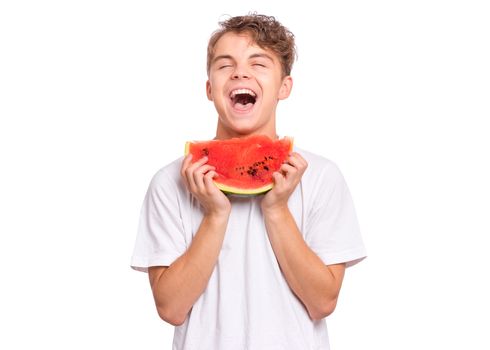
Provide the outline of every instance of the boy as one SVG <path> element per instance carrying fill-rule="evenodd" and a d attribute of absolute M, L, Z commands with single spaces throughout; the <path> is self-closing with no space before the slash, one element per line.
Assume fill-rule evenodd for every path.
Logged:
<path fill-rule="evenodd" d="M 338 168 L 329 160 L 296 148 L 279 172 L 274 174 L 274 188 L 264 195 L 244 198 L 224 195 L 213 183 L 214 168 L 206 163 L 206 157 L 192 164 L 191 156 L 173 162 L 157 172 L 150 184 L 142 209 L 139 230 L 132 262 L 132 268 L 148 272 L 158 313 L 162 319 L 175 326 L 173 349 L 225 350 L 252 349 L 329 349 L 325 318 L 334 310 L 346 268 L 366 257 L 349 191 Z M 208 51 L 206 92 L 209 100 L 213 102 L 218 114 L 216 139 L 225 139 L 262 133 L 276 139 L 275 113 L 278 102 L 288 97 L 292 88 L 291 68 L 295 57 L 294 35 L 272 17 L 252 14 L 227 19 L 209 40 Z M 237 100 L 236 94 L 247 95 Z"/>

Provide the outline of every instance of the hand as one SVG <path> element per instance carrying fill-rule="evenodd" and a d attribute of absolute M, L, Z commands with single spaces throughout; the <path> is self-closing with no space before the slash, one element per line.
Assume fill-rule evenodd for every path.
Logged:
<path fill-rule="evenodd" d="M 192 155 L 190 154 L 184 158 L 181 169 L 181 175 L 187 188 L 198 200 L 203 207 L 207 215 L 228 215 L 231 209 L 231 204 L 227 197 L 222 193 L 214 183 L 213 180 L 217 175 L 213 166 L 206 164 L 208 158 L 204 157 L 192 164 Z"/>
<path fill-rule="evenodd" d="M 264 197 L 261 204 L 262 210 L 265 214 L 275 210 L 287 208 L 287 202 L 290 196 L 300 181 L 304 172 L 307 167 L 307 162 L 300 154 L 293 152 L 285 163 L 281 167 L 279 172 L 274 172 L 272 176 L 274 180 L 274 186 Z"/>

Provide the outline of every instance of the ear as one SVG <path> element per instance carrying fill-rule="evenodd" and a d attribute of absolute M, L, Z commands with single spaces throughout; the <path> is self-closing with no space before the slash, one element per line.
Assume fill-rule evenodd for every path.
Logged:
<path fill-rule="evenodd" d="M 293 86 L 293 80 L 291 76 L 287 76 L 283 78 L 280 90 L 279 91 L 278 99 L 281 100 L 283 100 L 289 97 L 290 94 Z"/>
<path fill-rule="evenodd" d="M 209 80 L 207 80 L 206 83 L 206 94 L 209 101 L 213 101 L 211 91 L 211 84 Z"/>

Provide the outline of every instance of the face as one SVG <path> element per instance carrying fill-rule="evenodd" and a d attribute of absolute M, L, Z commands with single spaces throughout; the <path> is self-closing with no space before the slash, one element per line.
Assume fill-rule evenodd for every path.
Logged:
<path fill-rule="evenodd" d="M 207 98 L 214 103 L 219 116 L 217 132 L 217 139 L 246 136 L 254 134 L 265 134 L 272 138 L 276 138 L 275 119 L 276 108 L 279 101 L 288 97 L 292 87 L 292 80 L 290 76 L 283 77 L 281 63 L 278 57 L 270 50 L 265 50 L 256 45 L 247 34 L 238 34 L 229 32 L 223 35 L 215 45 L 213 59 L 210 66 L 209 78 L 206 84 Z"/>

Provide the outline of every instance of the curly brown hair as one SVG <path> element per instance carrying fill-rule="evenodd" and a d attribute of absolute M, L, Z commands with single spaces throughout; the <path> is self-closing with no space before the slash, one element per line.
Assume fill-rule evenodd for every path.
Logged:
<path fill-rule="evenodd" d="M 290 75 L 294 61 L 296 57 L 296 48 L 293 34 L 273 17 L 254 13 L 247 14 L 249 15 L 232 17 L 219 23 L 220 28 L 212 34 L 208 44 L 207 53 L 207 69 L 208 75 L 214 52 L 215 46 L 219 39 L 226 33 L 231 32 L 239 34 L 246 33 L 250 35 L 254 43 L 264 49 L 269 49 L 275 53 L 280 59 L 282 66 L 283 76 Z"/>

